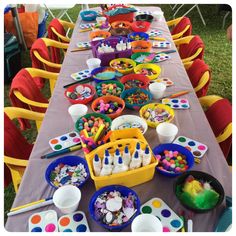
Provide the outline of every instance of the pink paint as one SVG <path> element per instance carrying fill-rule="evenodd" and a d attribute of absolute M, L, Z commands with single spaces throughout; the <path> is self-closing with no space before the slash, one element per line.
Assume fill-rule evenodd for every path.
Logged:
<path fill-rule="evenodd" d="M 187 103 L 187 100 L 183 99 L 182 98 L 181 103 Z"/>
<path fill-rule="evenodd" d="M 54 232 L 56 228 L 56 226 L 55 225 L 51 223 L 51 224 L 46 225 L 45 230 L 47 232 Z"/>
<path fill-rule="evenodd" d="M 198 148 L 200 150 L 205 150 L 207 148 L 205 146 L 201 145 L 199 145 Z"/>
<path fill-rule="evenodd" d="M 170 232 L 170 229 L 167 227 L 163 227 L 163 232 Z"/>
<path fill-rule="evenodd" d="M 80 142 L 80 138 L 74 138 L 73 141 L 75 143 L 79 143 Z"/>

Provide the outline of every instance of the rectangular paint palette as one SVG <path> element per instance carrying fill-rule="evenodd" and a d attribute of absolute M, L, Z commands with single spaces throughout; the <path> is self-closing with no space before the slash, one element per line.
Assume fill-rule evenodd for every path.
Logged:
<path fill-rule="evenodd" d="M 204 155 L 208 149 L 208 147 L 206 145 L 199 142 L 195 140 L 188 138 L 184 136 L 178 136 L 173 143 L 178 144 L 188 149 L 193 155 L 195 159 L 195 162 L 200 163 L 201 159 Z"/>
<path fill-rule="evenodd" d="M 86 24 L 80 24 L 80 28 L 83 29 L 87 29 L 95 26 L 95 23 L 88 23 Z"/>
<path fill-rule="evenodd" d="M 28 221 L 29 231 L 30 232 L 58 232 L 57 215 L 56 211 L 52 210 L 47 210 L 49 211 L 44 211 L 31 215 Z"/>
<path fill-rule="evenodd" d="M 170 56 L 164 53 L 159 53 L 155 56 L 154 61 L 155 62 L 159 62 L 164 61 L 170 59 Z"/>
<path fill-rule="evenodd" d="M 83 48 L 90 49 L 91 47 L 91 43 L 89 42 L 79 42 L 75 45 L 80 49 L 85 49 Z"/>
<path fill-rule="evenodd" d="M 161 199 L 159 198 L 153 198 L 141 206 L 141 213 L 147 214 L 151 214 L 157 217 L 161 222 L 163 226 L 163 232 L 176 232 L 183 227 L 183 222 L 181 218 Z"/>
<path fill-rule="evenodd" d="M 72 78 L 77 81 L 83 80 L 91 77 L 91 71 L 88 69 L 87 69 L 71 74 L 71 76 Z"/>
<path fill-rule="evenodd" d="M 74 131 L 71 131 L 71 132 L 64 134 L 49 140 L 49 144 L 51 148 L 55 151 L 59 151 L 64 149 L 67 148 L 77 145 L 80 143 L 81 143 L 81 141 L 80 137 L 78 133 Z"/>
<path fill-rule="evenodd" d="M 90 232 L 90 231 L 87 220 L 85 215 L 82 211 L 78 211 L 67 215 L 65 215 L 59 218 L 58 223 L 59 231 L 62 232 Z"/>
<path fill-rule="evenodd" d="M 162 100 L 162 104 L 168 105 L 169 106 L 174 109 L 189 109 L 190 107 L 188 100 L 184 98 L 175 98 L 171 99 L 169 98 L 165 98 L 163 99 Z"/>
<path fill-rule="evenodd" d="M 148 32 L 149 37 L 156 37 L 162 35 L 162 31 L 158 30 L 150 30 L 152 31 Z"/>
<path fill-rule="evenodd" d="M 174 82 L 168 78 L 166 77 L 162 77 L 164 78 L 159 78 L 155 80 L 155 82 L 159 82 L 163 83 L 168 87 L 174 85 Z"/>
<path fill-rule="evenodd" d="M 158 41 L 157 42 L 155 41 L 154 40 L 152 47 L 157 48 L 165 49 L 169 49 L 171 47 L 171 43 L 167 41 L 160 41 L 162 42 Z"/>

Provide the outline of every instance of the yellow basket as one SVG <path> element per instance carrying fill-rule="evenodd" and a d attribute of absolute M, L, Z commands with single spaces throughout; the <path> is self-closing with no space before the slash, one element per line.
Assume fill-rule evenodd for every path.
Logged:
<path fill-rule="evenodd" d="M 166 110 L 171 116 L 172 117 L 168 120 L 164 122 L 171 122 L 174 118 L 175 114 L 173 109 L 167 105 L 162 104 L 158 103 L 151 103 L 149 104 L 148 104 L 142 107 L 139 112 L 140 116 L 141 117 L 146 120 L 146 121 L 148 125 L 149 126 L 153 128 L 154 128 L 160 124 L 159 122 L 152 122 L 147 120 L 144 116 L 144 112 L 149 108 L 153 109 L 158 108 Z"/>
<path fill-rule="evenodd" d="M 150 63 L 143 63 L 145 64 L 141 64 L 137 65 L 134 69 L 134 71 L 136 74 L 140 74 L 139 71 L 143 69 L 151 69 L 155 71 L 157 73 L 154 75 L 146 75 L 150 80 L 154 80 L 154 79 L 158 78 L 159 74 L 160 76 L 161 71 L 161 67 L 158 65 Z"/>
<path fill-rule="evenodd" d="M 119 148 L 120 152 L 124 151 L 125 146 L 129 146 L 129 149 L 131 153 L 135 150 L 136 144 L 139 142 L 142 149 L 144 149 L 147 145 L 151 151 L 151 149 L 146 140 L 139 129 L 133 128 L 132 129 L 120 130 L 113 131 L 113 133 L 110 138 L 111 140 L 115 140 L 117 141 L 112 141 L 97 148 L 85 156 L 87 161 L 91 177 L 94 181 L 96 189 L 99 189 L 105 186 L 116 184 L 125 186 L 130 187 L 141 184 L 150 180 L 153 178 L 155 172 L 155 168 L 158 163 L 152 152 L 151 162 L 149 165 L 125 172 L 109 175 L 111 176 L 95 176 L 93 170 L 93 159 L 95 154 L 98 154 L 102 161 L 104 155 L 105 149 L 108 149 L 111 154 L 115 153 L 116 148 Z M 135 137 L 139 137 L 142 139 L 126 138 L 130 135 Z M 125 132 L 124 138 L 121 138 Z"/>
<path fill-rule="evenodd" d="M 112 59 L 114 60 L 110 61 L 110 67 L 111 67 L 119 72 L 123 74 L 128 74 L 133 72 L 135 65 L 136 67 L 136 62 L 134 60 L 126 58 L 118 58 L 116 59 Z M 118 62 L 120 61 L 131 64 L 132 66 L 132 68 L 123 70 L 121 69 L 117 69 L 116 66 L 115 68 L 113 64 L 114 62 Z"/>

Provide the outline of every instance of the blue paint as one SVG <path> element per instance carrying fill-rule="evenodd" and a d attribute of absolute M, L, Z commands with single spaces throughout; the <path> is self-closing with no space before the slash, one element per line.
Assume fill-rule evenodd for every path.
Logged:
<path fill-rule="evenodd" d="M 172 102 L 173 103 L 178 103 L 178 100 L 177 99 L 173 99 Z"/>
<path fill-rule="evenodd" d="M 177 228 L 181 226 L 181 222 L 178 220 L 172 220 L 170 224 L 174 227 Z"/>
<path fill-rule="evenodd" d="M 78 222 L 82 220 L 83 219 L 83 215 L 79 213 L 77 215 L 76 213 L 73 217 L 74 221 Z"/>
<path fill-rule="evenodd" d="M 65 136 L 63 136 L 59 139 L 63 141 L 67 140 L 67 137 Z"/>
<path fill-rule="evenodd" d="M 63 232 L 72 232 L 72 230 L 70 229 L 67 229 L 63 230 Z"/>
<path fill-rule="evenodd" d="M 31 232 L 42 232 L 42 228 L 38 227 L 36 227 L 32 229 Z"/>
<path fill-rule="evenodd" d="M 76 228 L 77 233 L 78 232 L 86 232 L 87 229 L 86 225 L 82 224 L 80 225 Z"/>
<path fill-rule="evenodd" d="M 187 143 L 189 144 L 187 145 L 191 146 L 195 146 L 195 142 L 191 141 Z"/>

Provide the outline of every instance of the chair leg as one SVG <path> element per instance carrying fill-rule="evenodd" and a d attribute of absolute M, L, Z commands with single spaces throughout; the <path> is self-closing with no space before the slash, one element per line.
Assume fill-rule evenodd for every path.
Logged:
<path fill-rule="evenodd" d="M 225 25 L 226 18 L 227 18 L 230 13 L 229 10 L 225 15 L 223 19 L 222 29 L 224 29 Z"/>

